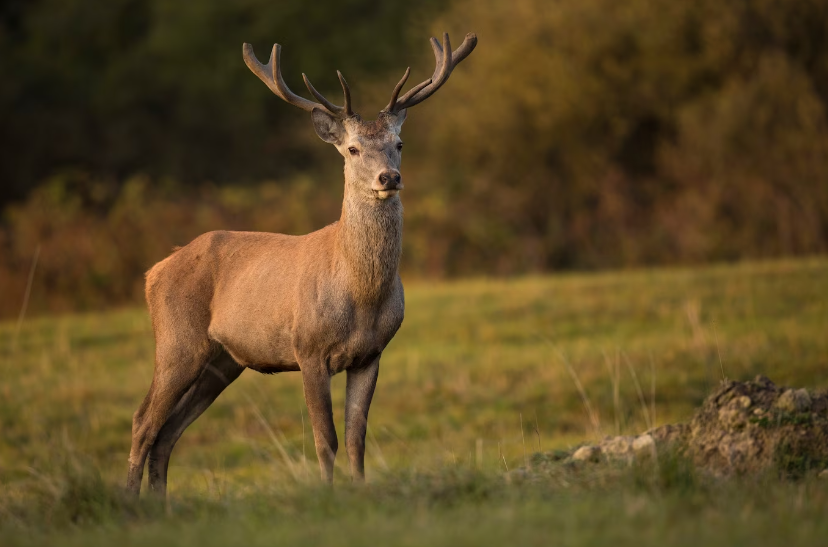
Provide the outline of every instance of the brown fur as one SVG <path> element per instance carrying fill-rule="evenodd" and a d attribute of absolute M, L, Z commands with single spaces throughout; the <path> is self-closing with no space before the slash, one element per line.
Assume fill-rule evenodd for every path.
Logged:
<path fill-rule="evenodd" d="M 398 125 L 383 122 L 384 131 L 377 131 L 377 122 L 340 121 L 348 136 L 339 146 L 346 157 L 344 202 L 340 221 L 303 237 L 251 232 L 210 232 L 199 237 L 154 266 L 146 275 L 146 295 L 156 340 L 155 372 L 149 393 L 135 415 L 128 485 L 133 492 L 139 492 L 144 461 L 149 454 L 150 488 L 164 493 L 167 467 L 173 446 L 185 428 L 246 368 L 266 373 L 301 371 L 323 479 L 330 480 L 338 443 L 331 416 L 330 376 L 347 370 L 346 440 L 353 476 L 363 478 L 365 423 L 382 352 L 403 321 L 404 295 L 398 272 L 402 233 L 402 205 L 398 195 L 380 200 L 371 188 L 378 173 L 399 168 Z M 361 156 L 352 158 L 347 148 L 358 145 Z"/>
<path fill-rule="evenodd" d="M 349 90 L 340 75 L 346 99 L 345 107 L 325 108 L 295 95 L 278 79 L 279 47 L 275 46 L 268 66 L 261 66 L 246 43 L 244 50 L 245 63 L 278 95 L 290 103 L 310 111 L 317 136 L 334 145 L 345 160 L 345 193 L 340 221 L 302 237 L 267 233 L 218 231 L 204 234 L 155 265 L 146 275 L 146 297 L 156 340 L 155 371 L 148 393 L 134 415 L 127 488 L 135 496 L 139 495 L 145 461 L 149 458 L 149 487 L 164 496 L 170 455 L 180 435 L 246 367 L 264 373 L 300 371 L 322 478 L 331 482 L 338 441 L 332 418 L 330 376 L 347 371 L 345 426 L 346 445 L 353 479 L 364 479 L 364 445 L 368 413 L 377 378 L 381 354 L 404 320 L 404 293 L 398 270 L 401 250 L 403 209 L 398 193 L 403 187 L 399 171 L 402 145 L 399 134 L 407 113 L 403 107 L 381 112 L 377 120 L 365 121 L 350 111 Z M 460 49 L 459 62 L 474 46 L 476 38 L 469 34 Z M 447 75 L 426 91 L 429 95 L 446 80 Z"/>

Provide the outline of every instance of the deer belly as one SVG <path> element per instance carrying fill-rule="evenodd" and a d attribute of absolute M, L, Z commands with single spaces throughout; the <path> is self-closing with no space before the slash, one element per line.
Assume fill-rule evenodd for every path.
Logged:
<path fill-rule="evenodd" d="M 211 338 L 220 344 L 229 355 L 241 366 L 265 373 L 273 373 L 300 370 L 289 339 L 272 335 L 268 336 L 250 337 L 234 336 L 227 334 L 221 335 L 215 332 L 211 332 Z"/>
<path fill-rule="evenodd" d="M 297 371 L 301 370 L 298 364 L 294 362 L 292 363 L 264 364 L 265 365 L 247 365 L 246 368 L 265 374 L 274 374 L 282 372 Z"/>
<path fill-rule="evenodd" d="M 261 351 L 245 351 L 246 348 L 234 348 L 231 346 L 224 345 L 224 348 L 239 365 L 264 373 L 270 374 L 274 373 L 292 371 L 299 371 L 300 368 L 291 351 L 290 356 L 281 352 Z"/>

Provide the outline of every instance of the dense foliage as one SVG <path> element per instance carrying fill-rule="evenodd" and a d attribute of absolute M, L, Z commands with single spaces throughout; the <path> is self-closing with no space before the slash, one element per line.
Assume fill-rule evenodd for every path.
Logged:
<path fill-rule="evenodd" d="M 302 112 L 283 106 L 248 70 L 241 59 L 242 42 L 250 42 L 265 63 L 275 41 L 284 45 L 285 80 L 296 91 L 304 90 L 300 73 L 306 72 L 321 91 L 341 93 L 334 71 L 339 68 L 355 82 L 403 64 L 409 35 L 404 32 L 436 9 L 437 1 L 419 2 L 416 14 L 405 3 L 374 0 L 342 0 L 326 2 L 244 0 L 236 2 L 217 0 L 179 2 L 168 0 L 14 0 L 0 5 L 0 69 L 4 79 L 0 94 L 0 189 L 0 203 L 23 195 L 44 178 L 68 167 L 119 180 L 137 173 L 176 178 L 186 184 L 214 180 L 222 182 L 250 181 L 309 167 L 308 143 L 293 138 L 294 124 Z"/>
<path fill-rule="evenodd" d="M 764 0 L 675 2 L 670 0 L 456 0 L 406 9 L 399 3 L 352 0 L 331 5 L 262 1 L 175 3 L 164 0 L 119 0 L 109 3 L 41 0 L 7 3 L 1 8 L 0 67 L 8 77 L 0 92 L 0 173 L 4 197 L 29 197 L 6 210 L 1 240 L 2 314 L 17 311 L 35 247 L 43 246 L 37 279 L 43 305 L 62 307 L 97 305 L 138 298 L 142 272 L 171 248 L 210 228 L 257 229 L 302 233 L 336 219 L 341 190 L 338 156 L 314 137 L 304 114 L 276 99 L 242 64 L 239 44 L 251 40 L 262 59 L 273 40 L 285 44 L 286 80 L 298 92 L 302 71 L 338 99 L 333 70 L 340 67 L 352 81 L 357 110 L 369 117 L 383 103 L 405 64 L 414 63 L 412 82 L 427 77 L 434 63 L 424 37 L 448 29 L 457 44 L 468 30 L 477 31 L 481 44 L 436 96 L 413 110 L 405 129 L 406 271 L 418 275 L 506 274 L 562 268 L 595 268 L 823 253 L 828 249 L 828 0 Z"/>
<path fill-rule="evenodd" d="M 511 1 L 488 0 L 459 2 L 441 26 L 454 26 L 466 21 L 480 33 L 482 46 L 474 61 L 453 75 L 451 93 L 444 93 L 440 113 L 427 122 L 428 142 L 429 193 L 440 193 L 453 209 L 440 223 L 431 223 L 435 234 L 448 235 L 454 246 L 440 262 L 449 272 L 504 271 L 566 267 L 596 267 L 824 252 L 828 247 L 828 2 L 821 0 L 754 0 L 741 2 L 648 0 Z"/>

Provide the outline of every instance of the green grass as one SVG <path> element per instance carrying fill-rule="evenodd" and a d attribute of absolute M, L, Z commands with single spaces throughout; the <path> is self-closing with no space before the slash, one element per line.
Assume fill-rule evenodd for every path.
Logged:
<path fill-rule="evenodd" d="M 350 486 L 344 450 L 338 455 L 335 491 L 317 485 L 317 468 L 298 373 L 265 376 L 248 370 L 185 434 L 172 457 L 169 506 L 126 503 L 118 489 L 125 477 L 132 414 L 148 388 L 152 372 L 153 339 L 144 309 L 26 320 L 16 342 L 14 322 L 0 326 L 0 544 L 101 545 L 124 544 L 397 544 L 402 545 L 615 544 L 732 545 L 750 540 L 768 544 L 817 544 L 828 535 L 828 482 L 811 477 L 793 483 L 771 478 L 721 482 L 664 465 L 601 470 L 560 465 L 533 481 L 507 480 L 503 471 L 521 466 L 536 452 L 567 449 L 604 434 L 644 431 L 649 425 L 685 420 L 722 376 L 746 380 L 761 372 L 780 384 L 828 388 L 828 259 L 814 259 L 753 264 L 527 278 L 509 281 L 477 280 L 437 284 L 408 284 L 406 322 L 383 356 L 379 383 L 371 411 L 367 461 L 369 484 L 363 488 Z M 345 376 L 334 377 L 335 419 L 341 428 Z M 591 419 L 573 376 L 580 382 L 593 414 Z"/>

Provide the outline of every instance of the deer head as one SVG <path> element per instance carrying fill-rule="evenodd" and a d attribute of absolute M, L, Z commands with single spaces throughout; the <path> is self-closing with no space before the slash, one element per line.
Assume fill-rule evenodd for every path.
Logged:
<path fill-rule="evenodd" d="M 442 45 L 433 37 L 431 42 L 436 64 L 432 77 L 413 87 L 400 98 L 400 93 L 410 74 L 410 66 L 394 89 L 390 101 L 375 120 L 364 120 L 352 110 L 350 90 L 344 76 L 337 71 L 344 95 L 344 106 L 334 105 L 315 89 L 306 75 L 302 75 L 307 89 L 319 102 L 311 101 L 295 94 L 288 88 L 281 75 L 281 46 L 275 43 L 267 65 L 262 65 L 257 59 L 250 44 L 244 43 L 243 50 L 244 62 L 275 94 L 287 102 L 310 112 L 315 131 L 321 139 L 335 146 L 345 160 L 346 184 L 350 186 L 349 191 L 368 200 L 383 201 L 396 196 L 403 186 L 400 170 L 402 144 L 400 133 L 408 108 L 425 100 L 446 82 L 455 66 L 468 56 L 478 43 L 474 33 L 467 34 L 461 46 L 452 52 L 449 36 L 445 32 Z"/>

